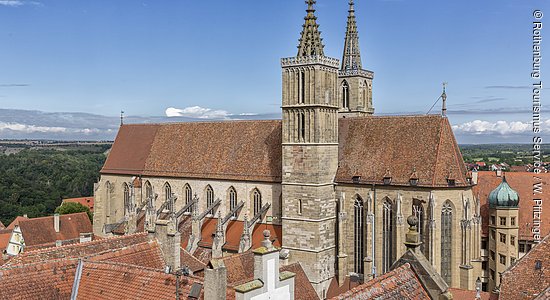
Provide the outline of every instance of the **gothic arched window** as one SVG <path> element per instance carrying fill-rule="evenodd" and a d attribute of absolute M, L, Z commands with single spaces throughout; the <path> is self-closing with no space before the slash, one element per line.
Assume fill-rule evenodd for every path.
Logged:
<path fill-rule="evenodd" d="M 212 206 L 212 205 L 214 202 L 214 191 L 210 185 L 208 185 L 205 190 L 207 203 L 207 208 Z"/>
<path fill-rule="evenodd" d="M 129 209 L 130 199 L 130 189 L 127 183 L 124 183 L 123 186 L 123 203 L 125 211 L 128 207 Z"/>
<path fill-rule="evenodd" d="M 110 221 L 111 207 L 111 200 L 112 186 L 110 182 L 108 180 L 105 184 L 105 194 L 106 212 L 105 216 L 106 222 L 106 223 Z"/>
<path fill-rule="evenodd" d="M 258 189 L 254 189 L 253 194 L 253 199 L 254 211 L 254 215 L 256 215 L 261 211 L 262 205 L 262 199 L 261 194 Z"/>
<path fill-rule="evenodd" d="M 348 109 L 350 108 L 349 97 L 349 86 L 347 82 L 347 81 L 344 80 L 342 84 L 342 106 L 344 109 Z"/>
<path fill-rule="evenodd" d="M 305 125 L 306 121 L 304 112 L 300 112 L 299 114 L 298 127 L 300 143 L 305 141 L 305 133 L 306 135 Z"/>
<path fill-rule="evenodd" d="M 453 211 L 452 204 L 447 200 L 443 205 L 441 215 L 441 274 L 444 280 L 450 285 L 452 276 L 451 272 L 452 260 L 452 227 Z"/>
<path fill-rule="evenodd" d="M 172 192 L 170 184 L 167 181 L 164 186 L 165 201 L 168 203 L 168 207 L 167 207 L 169 211 L 174 211 L 174 208 L 171 202 L 172 201 L 169 201 L 172 196 Z"/>
<path fill-rule="evenodd" d="M 364 274 L 363 262 L 364 252 L 364 219 L 365 221 L 364 205 L 363 200 L 358 195 L 355 200 L 354 207 L 354 272 L 360 274 Z"/>
<path fill-rule="evenodd" d="M 148 200 L 152 198 L 153 196 L 153 191 L 151 183 L 148 181 L 146 181 L 145 186 L 145 198 Z"/>
<path fill-rule="evenodd" d="M 384 273 L 389 272 L 390 268 L 393 263 L 394 250 L 393 230 L 394 218 L 393 207 L 392 203 L 390 199 L 386 198 L 383 204 L 383 226 L 382 230 L 383 236 L 383 264 L 382 269 Z"/>
<path fill-rule="evenodd" d="M 363 86 L 363 104 L 365 108 L 369 106 L 369 101 L 368 103 L 369 95 L 369 86 L 367 82 L 368 81 L 364 81 Z"/>
<path fill-rule="evenodd" d="M 420 246 L 421 251 L 424 252 L 425 236 L 425 214 L 424 207 L 421 200 L 417 199 L 413 199 L 413 203 L 412 208 L 413 213 L 418 219 L 418 227 L 419 239 L 422 243 L 423 242 Z"/>
<path fill-rule="evenodd" d="M 299 85 L 299 103 L 304 103 L 305 101 L 305 84 L 306 78 L 305 73 L 302 69 L 300 72 Z"/>
<path fill-rule="evenodd" d="M 189 184 L 186 184 L 184 187 L 184 198 L 185 204 L 183 205 L 187 205 L 188 204 L 193 200 L 192 189 Z M 192 207 L 190 207 L 184 212 L 188 212 L 188 213 L 192 212 Z"/>
<path fill-rule="evenodd" d="M 229 206 L 231 212 L 237 205 L 237 193 L 234 187 L 230 187 L 229 192 L 228 190 Z M 234 218 L 238 217 L 236 212 L 231 216 Z"/>

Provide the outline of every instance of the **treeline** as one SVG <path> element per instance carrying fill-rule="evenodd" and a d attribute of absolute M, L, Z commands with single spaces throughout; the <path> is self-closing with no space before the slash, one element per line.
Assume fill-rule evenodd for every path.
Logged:
<path fill-rule="evenodd" d="M 5 155 L 0 155 L 0 220 L 7 226 L 16 216 L 26 214 L 30 217 L 39 217 L 53 214 L 57 206 L 61 204 L 62 198 L 80 197 L 93 195 L 94 182 L 99 178 L 99 172 L 106 158 L 104 153 L 110 146 L 91 149 L 62 151 L 56 150 L 37 150 L 27 149 L 15 154 Z"/>

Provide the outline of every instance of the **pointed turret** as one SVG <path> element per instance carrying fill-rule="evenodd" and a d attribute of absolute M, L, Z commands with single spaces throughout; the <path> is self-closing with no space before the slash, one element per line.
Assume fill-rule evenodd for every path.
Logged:
<path fill-rule="evenodd" d="M 350 0 L 349 5 L 347 27 L 342 63 L 341 70 L 358 70 L 362 69 L 362 65 L 359 44 L 359 39 L 356 21 L 355 12 L 354 1 Z"/>
<path fill-rule="evenodd" d="M 339 73 L 339 82 L 340 86 L 339 99 L 340 112 L 339 116 L 343 117 L 350 116 L 359 116 L 373 114 L 374 110 L 372 103 L 372 81 L 374 76 L 373 72 L 363 69 L 362 64 L 355 10 L 355 5 L 354 0 L 350 0 L 349 4 L 346 33 L 341 67 Z"/>
<path fill-rule="evenodd" d="M 324 56 L 324 46 L 322 43 L 321 33 L 319 30 L 319 26 L 316 22 L 317 18 L 315 14 L 314 4 L 317 2 L 314 0 L 307 0 L 306 3 L 308 4 L 307 13 L 301 34 L 301 37 L 299 41 L 298 52 L 297 57 L 318 56 Z"/>

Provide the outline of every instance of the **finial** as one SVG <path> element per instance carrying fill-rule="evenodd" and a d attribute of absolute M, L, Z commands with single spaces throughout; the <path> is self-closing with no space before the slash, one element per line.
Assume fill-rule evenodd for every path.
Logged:
<path fill-rule="evenodd" d="M 121 127 L 124 123 L 124 111 L 121 110 L 120 115 L 120 125 Z"/>
<path fill-rule="evenodd" d="M 354 6 L 354 2 L 355 1 L 351 0 L 349 2 L 350 7 L 349 12 L 351 13 L 355 11 Z"/>
<path fill-rule="evenodd" d="M 415 251 L 422 243 L 420 240 L 418 230 L 418 226 L 419 222 L 418 217 L 414 215 L 410 215 L 407 219 L 407 222 L 409 226 L 409 231 L 406 233 L 405 244 L 408 249 Z"/>
<path fill-rule="evenodd" d="M 270 239 L 270 231 L 266 229 L 266 230 L 263 231 L 264 240 L 262 242 L 262 246 L 269 250 L 273 249 L 273 247 L 272 243 Z"/>
<path fill-rule="evenodd" d="M 441 97 L 442 99 L 442 116 L 446 117 L 447 109 L 446 104 L 447 98 L 446 91 L 446 87 L 448 83 L 447 82 L 443 82 L 443 92 Z"/>
<path fill-rule="evenodd" d="M 316 0 L 307 0 L 305 1 L 307 5 L 308 3 L 308 11 L 314 11 L 314 9 L 313 5 L 316 4 Z"/>

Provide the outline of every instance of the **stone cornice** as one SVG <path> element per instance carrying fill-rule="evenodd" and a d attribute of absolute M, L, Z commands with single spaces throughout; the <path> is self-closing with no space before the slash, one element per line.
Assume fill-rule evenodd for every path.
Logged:
<path fill-rule="evenodd" d="M 281 59 L 281 66 L 284 67 L 300 66 L 305 65 L 310 65 L 315 64 L 329 66 L 327 67 L 339 68 L 341 62 L 337 59 L 324 56 L 315 56 L 296 57 L 284 58 Z"/>
<path fill-rule="evenodd" d="M 374 72 L 368 70 L 358 69 L 352 69 L 348 70 L 341 70 L 338 72 L 339 76 L 340 77 L 344 77 L 361 76 L 365 77 L 369 79 L 373 79 L 374 77 Z"/>

